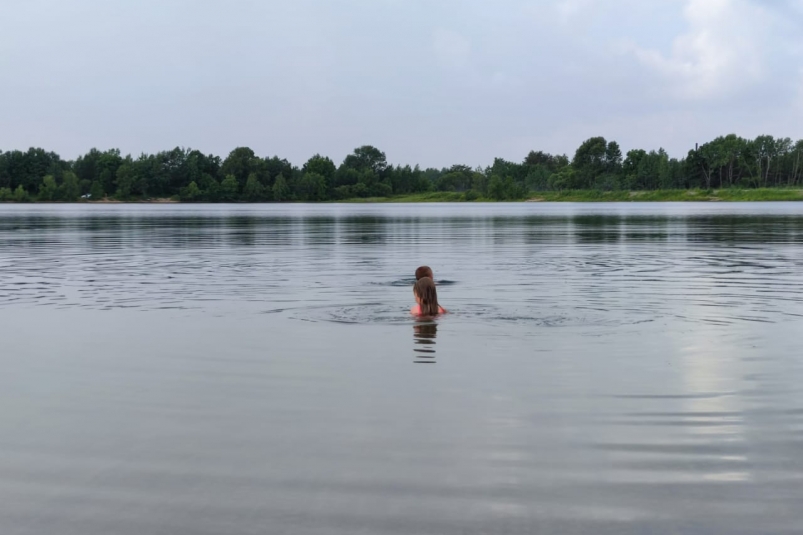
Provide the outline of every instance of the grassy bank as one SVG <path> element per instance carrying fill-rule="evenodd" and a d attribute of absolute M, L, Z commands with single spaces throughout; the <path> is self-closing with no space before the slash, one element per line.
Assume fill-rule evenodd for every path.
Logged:
<path fill-rule="evenodd" d="M 803 201 L 803 189 L 785 189 L 767 188 L 761 189 L 684 190 L 622 191 L 570 190 L 533 193 L 529 198 L 519 200 L 535 202 L 708 202 L 715 201 L 735 202 L 758 201 Z M 349 199 L 341 202 L 358 203 L 407 203 L 430 202 L 466 202 L 470 200 L 480 202 L 495 202 L 491 199 L 466 197 L 465 193 L 447 192 L 433 192 L 422 194 L 404 195 L 382 198 L 361 198 Z"/>
<path fill-rule="evenodd" d="M 508 199 L 501 201 L 478 196 L 473 192 L 436 192 L 380 197 L 357 198 L 323 202 L 362 203 L 411 203 L 444 202 L 503 202 L 507 201 L 550 202 L 717 202 L 803 201 L 803 189 L 762 188 L 758 189 L 685 190 L 615 191 L 577 190 L 534 192 L 528 197 L 520 199 Z M 182 202 L 176 197 L 170 198 L 150 198 L 146 199 L 130 198 L 124 201 L 111 198 L 96 201 L 82 200 L 77 202 L 89 204 L 131 204 L 142 203 L 157 204 Z M 29 198 L 23 202 L 61 204 L 63 201 L 41 201 Z M 5 202 L 14 204 L 15 200 L 0 200 L 0 206 Z"/>

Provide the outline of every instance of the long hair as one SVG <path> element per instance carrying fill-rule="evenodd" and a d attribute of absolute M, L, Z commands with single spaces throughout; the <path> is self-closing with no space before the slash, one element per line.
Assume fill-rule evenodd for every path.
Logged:
<path fill-rule="evenodd" d="M 422 316 L 434 316 L 439 314 L 439 307 L 435 283 L 430 277 L 424 277 L 419 279 L 414 286 L 414 292 L 421 300 L 420 308 Z"/>

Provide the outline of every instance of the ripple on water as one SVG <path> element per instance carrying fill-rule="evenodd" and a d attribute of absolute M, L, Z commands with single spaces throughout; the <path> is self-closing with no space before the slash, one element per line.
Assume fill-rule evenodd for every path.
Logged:
<path fill-rule="evenodd" d="M 110 516 L 99 518 L 97 504 L 108 494 L 163 503 L 171 522 L 178 504 L 188 532 L 209 530 L 209 496 L 221 497 L 211 514 L 232 531 L 229 517 L 254 521 L 239 531 L 256 531 L 274 518 L 304 520 L 283 531 L 337 531 L 360 531 L 387 533 L 418 518 L 417 531 L 603 533 L 798 533 L 800 520 L 803 414 L 796 328 L 803 313 L 803 216 L 793 225 L 773 220 L 768 241 L 751 221 L 729 223 L 721 239 L 705 220 L 614 217 L 598 222 L 573 218 L 517 218 L 506 215 L 515 205 L 496 205 L 500 218 L 376 218 L 361 222 L 335 217 L 316 221 L 299 217 L 211 217 L 212 207 L 191 208 L 207 215 L 190 218 L 119 217 L 129 206 L 104 219 L 51 217 L 14 220 L 0 212 L 0 313 L 7 319 L 24 307 L 115 309 L 193 308 L 208 315 L 273 313 L 232 323 L 194 317 L 162 327 L 188 336 L 164 336 L 145 328 L 164 317 L 141 313 L 142 325 L 123 314 L 74 314 L 80 321 L 51 325 L 30 321 L 7 345 L 33 349 L 16 353 L 3 347 L 4 406 L 15 408 L 0 420 L 5 447 L 0 472 L 11 474 L 0 510 L 18 518 L 18 531 L 46 522 L 71 528 L 113 525 L 120 507 L 105 507 Z M 430 323 L 410 319 L 410 258 L 424 250 L 437 271 L 455 280 L 439 281 L 449 315 Z M 405 332 L 406 345 L 366 364 L 362 350 L 384 342 L 358 326 L 374 324 L 377 337 Z M 392 357 L 403 350 L 406 358 L 437 373 L 411 373 Z M 312 351 L 293 329 L 331 347 L 332 351 Z M 273 509 L 249 496 L 286 495 Z M 189 478 L 207 491 L 200 499 L 185 492 Z M 265 336 L 260 326 L 286 330 L 289 336 Z M 346 330 L 363 330 L 367 336 L 330 336 Z M 148 522 L 129 531 L 153 531 L 160 527 Z M 797 320 L 776 331 L 765 323 Z M 399 512 L 384 524 L 378 515 Z M 72 316 L 41 314 L 48 321 Z"/>
<path fill-rule="evenodd" d="M 413 276 L 399 276 L 399 266 L 409 264 L 410 246 L 421 243 L 420 231 L 426 231 L 426 242 L 437 255 L 444 274 L 460 274 L 437 281 L 440 287 L 450 288 L 448 302 L 457 318 L 467 321 L 545 326 L 616 326 L 662 320 L 717 327 L 801 320 L 803 309 L 799 246 L 784 242 L 768 247 L 749 237 L 760 227 L 776 241 L 798 231 L 799 219 L 778 217 L 765 227 L 750 219 L 722 221 L 725 229 L 740 228 L 727 244 L 699 240 L 703 237 L 714 238 L 718 231 L 709 220 L 617 218 L 615 222 L 565 218 L 538 218 L 413 220 L 373 219 L 364 223 L 383 240 L 363 244 L 350 239 L 366 230 L 349 219 L 309 219 L 247 217 L 231 220 L 218 217 L 65 217 L 43 213 L 38 216 L 0 216 L 0 307 L 27 305 L 107 309 L 123 307 L 150 310 L 178 304 L 186 309 L 211 310 L 214 302 L 327 304 L 325 309 L 299 309 L 292 314 L 302 319 L 358 323 L 406 321 L 406 305 L 359 304 L 360 300 L 375 302 L 382 286 L 389 292 L 414 285 Z M 477 301 L 476 288 L 492 292 L 495 307 L 467 302 Z M 617 236 L 616 242 L 595 241 L 596 231 Z M 265 309 L 257 305 L 244 311 Z"/>
<path fill-rule="evenodd" d="M 388 282 L 374 282 L 369 284 L 379 286 L 402 287 L 412 287 L 416 283 L 416 279 L 413 277 L 409 278 L 398 279 Z M 436 283 L 439 286 L 451 286 L 456 284 L 456 281 L 448 280 L 437 280 Z"/>
<path fill-rule="evenodd" d="M 439 321 L 480 322 L 486 325 L 513 325 L 517 324 L 543 328 L 597 326 L 608 327 L 616 325 L 634 325 L 653 322 L 652 318 L 642 318 L 608 315 L 603 312 L 591 313 L 585 310 L 578 311 L 574 314 L 538 314 L 537 307 L 526 313 L 507 309 L 503 306 L 469 303 L 450 310 L 449 314 L 441 317 Z M 375 302 L 362 303 L 282 308 L 263 310 L 267 314 L 283 314 L 292 319 L 316 322 L 328 322 L 348 324 L 409 324 L 412 319 L 406 306 Z"/>

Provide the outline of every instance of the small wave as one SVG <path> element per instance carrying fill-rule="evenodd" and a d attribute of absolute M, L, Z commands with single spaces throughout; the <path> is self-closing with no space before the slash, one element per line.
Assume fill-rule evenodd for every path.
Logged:
<path fill-rule="evenodd" d="M 403 287 L 408 287 L 412 286 L 416 283 L 416 279 L 413 277 L 409 278 L 398 279 L 393 281 L 387 282 L 375 282 L 370 284 L 380 286 Z M 436 286 L 451 286 L 457 284 L 457 281 L 447 280 L 436 280 Z"/>
<path fill-rule="evenodd" d="M 601 312 L 592 314 L 585 310 L 580 314 L 548 314 L 544 315 L 515 311 L 509 311 L 492 305 L 466 304 L 464 308 L 450 309 L 450 313 L 441 319 L 460 322 L 481 322 L 486 325 L 506 325 L 515 324 L 546 328 L 569 327 L 634 325 L 654 321 L 640 317 L 612 317 Z M 263 314 L 284 314 L 293 319 L 316 322 L 328 322 L 346 324 L 409 324 L 412 319 L 406 306 L 390 303 L 369 302 L 292 308 L 279 308 L 264 310 Z"/>
<path fill-rule="evenodd" d="M 305 307 L 292 309 L 267 311 L 267 313 L 288 312 L 290 318 L 300 320 L 316 322 L 326 322 L 346 324 L 401 324 L 408 323 L 411 318 L 406 309 L 384 303 L 357 303 L 359 304 L 338 305 L 314 307 Z"/>

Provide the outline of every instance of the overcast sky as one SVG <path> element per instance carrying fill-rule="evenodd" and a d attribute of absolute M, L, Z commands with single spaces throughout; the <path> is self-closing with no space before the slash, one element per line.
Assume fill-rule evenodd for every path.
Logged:
<path fill-rule="evenodd" d="M 458 163 L 487 165 L 497 156 L 519 162 L 532 149 L 571 154 L 584 139 L 598 134 L 619 141 L 623 148 L 667 149 L 672 156 L 682 156 L 695 144 L 732 131 L 748 138 L 764 133 L 803 139 L 803 0 L 50 0 L 3 0 L 0 6 L 0 150 L 41 146 L 71 159 L 95 146 L 136 154 L 184 146 L 224 156 L 235 146 L 250 146 L 261 156 L 280 155 L 299 165 L 317 151 L 339 161 L 356 146 L 370 143 L 385 151 L 390 162 L 440 167 Z"/>

